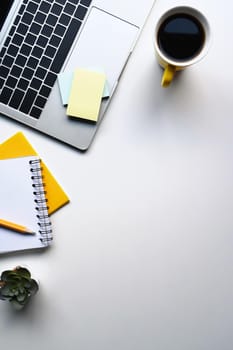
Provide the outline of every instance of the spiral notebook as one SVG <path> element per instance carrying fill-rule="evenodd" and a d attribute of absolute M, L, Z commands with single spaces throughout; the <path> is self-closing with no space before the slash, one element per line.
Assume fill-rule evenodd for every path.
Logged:
<path fill-rule="evenodd" d="M 46 197 L 48 201 L 48 209 L 49 215 L 53 213 L 57 210 L 65 205 L 70 201 L 66 193 L 43 161 L 41 161 L 42 167 L 42 174 L 44 178 L 46 186 Z M 12 136 L 1 144 L 0 145 L 0 159 L 16 158 L 20 157 L 31 156 L 38 156 L 38 154 L 32 146 L 31 144 L 22 132 L 18 132 Z"/>
<path fill-rule="evenodd" d="M 52 242 L 52 235 L 51 222 L 48 213 L 47 204 L 41 172 L 41 162 L 39 157 L 33 156 L 28 157 L 14 158 L 4 160 L 0 160 L 0 215 L 2 219 L 25 226 L 32 230 L 36 234 L 23 234 L 1 227 L 0 228 L 0 253 L 6 253 L 31 249 L 47 247 Z"/>

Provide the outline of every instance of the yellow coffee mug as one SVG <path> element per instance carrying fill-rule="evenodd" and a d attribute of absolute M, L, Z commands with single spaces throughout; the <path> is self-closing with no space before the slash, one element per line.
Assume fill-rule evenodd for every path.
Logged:
<path fill-rule="evenodd" d="M 210 40 L 210 26 L 205 16 L 199 11 L 191 7 L 185 6 L 181 6 L 170 9 L 160 16 L 155 29 L 154 38 L 154 43 L 156 55 L 159 63 L 164 69 L 161 84 L 164 87 L 168 87 L 174 78 L 176 71 L 182 70 L 191 65 L 201 60 L 206 54 L 209 48 Z"/>

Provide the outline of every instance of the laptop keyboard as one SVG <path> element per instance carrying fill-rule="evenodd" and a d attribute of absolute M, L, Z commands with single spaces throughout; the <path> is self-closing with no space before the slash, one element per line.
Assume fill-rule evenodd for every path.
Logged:
<path fill-rule="evenodd" d="M 53 86 L 66 58 L 68 53 L 85 17 L 92 0 L 24 0 L 15 19 L 12 27 L 0 53 L 0 102 L 34 118 L 39 119 Z"/>

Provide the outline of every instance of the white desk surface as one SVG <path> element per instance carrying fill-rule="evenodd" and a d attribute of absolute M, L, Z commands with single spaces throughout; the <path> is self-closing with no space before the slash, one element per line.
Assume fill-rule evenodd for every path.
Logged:
<path fill-rule="evenodd" d="M 213 41 L 209 55 L 201 62 L 179 75 L 169 89 L 160 88 L 161 70 L 155 61 L 152 40 L 154 26 L 158 15 L 169 7 L 185 3 L 180 1 L 157 0 L 102 124 L 88 153 L 80 153 L 21 125 L 6 119 L 0 119 L 0 143 L 18 131 L 23 131 L 69 195 L 72 202 L 52 216 L 54 232 L 54 242 L 52 248 L 43 253 L 34 253 L 1 257 L 1 271 L 20 265 L 27 265 L 40 283 L 40 291 L 25 312 L 14 314 L 6 302 L 0 302 L 0 324 L 1 344 L 5 349 L 138 350 L 232 350 L 233 346 L 233 167 L 232 163 L 233 151 L 233 39 L 233 4 L 229 1 L 206 0 L 186 1 L 185 5 L 193 5 L 206 14 L 211 24 Z"/>

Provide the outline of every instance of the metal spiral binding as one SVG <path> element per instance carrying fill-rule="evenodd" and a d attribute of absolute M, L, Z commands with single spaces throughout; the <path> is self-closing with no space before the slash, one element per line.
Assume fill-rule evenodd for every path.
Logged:
<path fill-rule="evenodd" d="M 40 241 L 46 246 L 49 244 L 52 239 L 52 232 L 50 219 L 48 213 L 48 211 L 47 200 L 45 196 L 46 192 L 44 189 L 43 177 L 41 173 L 41 170 L 40 159 L 34 159 L 29 162 L 30 164 L 30 170 L 32 174 L 31 176 L 32 182 L 32 186 L 34 189 L 33 193 L 35 197 L 34 201 L 36 205 L 35 208 L 38 212 L 37 216 L 38 220 L 39 232 L 41 236 Z"/>

